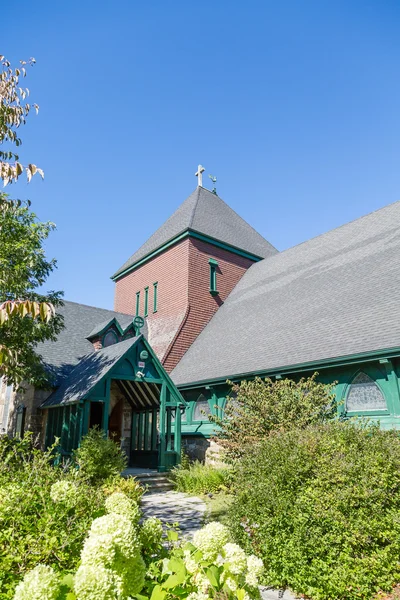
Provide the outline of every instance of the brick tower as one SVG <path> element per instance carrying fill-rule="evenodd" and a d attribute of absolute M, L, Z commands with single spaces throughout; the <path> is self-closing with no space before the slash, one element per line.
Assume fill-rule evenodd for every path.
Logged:
<path fill-rule="evenodd" d="M 172 370 L 233 289 L 247 269 L 255 262 L 274 254 L 278 251 L 214 193 L 199 185 L 196 189 L 173 214 L 121 267 L 111 278 L 116 282 L 114 311 L 144 316 L 147 320 L 149 342 L 168 371 Z"/>

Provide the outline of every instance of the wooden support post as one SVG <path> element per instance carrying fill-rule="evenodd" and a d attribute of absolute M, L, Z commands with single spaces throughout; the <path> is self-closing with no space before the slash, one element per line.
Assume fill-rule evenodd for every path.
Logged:
<path fill-rule="evenodd" d="M 180 464 L 181 460 L 181 413 L 179 405 L 177 405 L 174 426 L 174 450 L 176 454 L 176 464 Z"/>
<path fill-rule="evenodd" d="M 89 429 L 90 409 L 90 400 L 85 400 L 83 406 L 82 423 L 80 440 L 79 441 L 79 445 L 80 445 L 82 437 L 86 435 L 87 434 Z"/>
<path fill-rule="evenodd" d="M 105 386 L 105 400 L 103 405 L 102 428 L 104 432 L 106 437 L 108 436 L 109 424 L 109 416 L 110 400 L 111 378 L 107 378 Z"/>
<path fill-rule="evenodd" d="M 159 454 L 159 458 L 158 471 L 162 472 L 166 472 L 166 462 L 165 458 L 166 446 L 165 432 L 166 424 L 166 385 L 164 381 L 161 386 L 160 401 L 160 437 Z"/>

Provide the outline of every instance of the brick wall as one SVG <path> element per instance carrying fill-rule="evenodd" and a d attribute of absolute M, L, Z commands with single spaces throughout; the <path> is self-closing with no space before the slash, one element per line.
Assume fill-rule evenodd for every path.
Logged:
<path fill-rule="evenodd" d="M 114 310 L 134 315 L 136 308 L 136 293 L 140 290 L 140 315 L 144 316 L 144 287 L 149 286 L 148 315 L 149 342 L 169 373 L 172 370 L 214 314 L 226 299 L 229 294 L 252 263 L 252 261 L 194 238 L 187 238 L 163 252 L 116 282 Z M 218 261 L 217 274 L 217 287 L 219 294 L 215 296 L 210 295 L 210 257 Z M 157 294 L 158 298 L 157 313 L 153 313 L 153 282 L 158 282 Z"/>
<path fill-rule="evenodd" d="M 249 267 L 253 264 L 253 261 L 216 247 L 206 242 L 190 238 L 189 259 L 189 286 L 188 290 L 189 304 L 189 310 L 187 316 L 164 361 L 165 368 L 169 372 L 173 369 L 221 305 Z M 219 293 L 216 297 L 210 294 L 210 267 L 209 262 L 210 257 L 218 262 L 217 273 L 217 289 Z"/>
<path fill-rule="evenodd" d="M 189 260 L 190 239 L 185 239 L 170 248 L 120 279 L 116 282 L 114 307 L 116 311 L 135 315 L 136 307 L 136 293 L 140 290 L 140 315 L 144 316 L 144 289 L 147 285 L 149 289 L 148 304 L 148 321 L 149 341 L 157 355 L 162 360 L 168 347 L 172 342 L 186 314 L 188 303 Z M 154 290 L 153 283 L 157 282 L 157 312 L 153 313 Z"/>

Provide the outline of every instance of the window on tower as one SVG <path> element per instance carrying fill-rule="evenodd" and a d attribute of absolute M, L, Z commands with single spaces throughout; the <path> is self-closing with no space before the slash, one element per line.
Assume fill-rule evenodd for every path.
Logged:
<path fill-rule="evenodd" d="M 211 295 L 218 295 L 217 284 L 217 272 L 218 262 L 214 259 L 210 258 L 208 262 L 209 262 L 210 270 L 210 288 L 209 290 Z"/>

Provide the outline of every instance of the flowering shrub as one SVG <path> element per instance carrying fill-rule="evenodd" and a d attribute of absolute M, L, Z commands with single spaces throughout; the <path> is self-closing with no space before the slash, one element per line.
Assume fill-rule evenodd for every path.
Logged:
<path fill-rule="evenodd" d="M 161 521 L 154 518 L 147 519 L 140 529 L 137 520 L 137 514 L 131 501 L 119 491 L 107 499 L 107 514 L 94 520 L 81 552 L 81 563 L 75 575 L 59 580 L 51 568 L 40 565 L 26 575 L 17 588 L 14 600 L 59 600 L 67 596 L 69 600 L 127 600 L 139 594 L 141 599 L 170 600 L 180 597 L 195 600 L 223 597 L 227 599 L 248 600 L 259 597 L 258 578 L 262 572 L 262 562 L 254 556 L 247 556 L 239 546 L 231 541 L 229 532 L 225 526 L 212 522 L 195 534 L 194 544 L 180 542 L 176 531 L 168 531 L 169 549 L 164 548 L 161 543 L 162 531 Z M 155 552 L 146 566 L 141 553 L 148 556 L 150 548 Z M 40 595 L 32 590 L 33 582 Z"/>
<path fill-rule="evenodd" d="M 50 489 L 50 498 L 56 503 L 62 503 L 69 507 L 75 506 L 79 499 L 79 491 L 78 487 L 75 483 L 65 480 L 59 480 L 52 485 Z"/>

